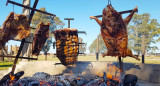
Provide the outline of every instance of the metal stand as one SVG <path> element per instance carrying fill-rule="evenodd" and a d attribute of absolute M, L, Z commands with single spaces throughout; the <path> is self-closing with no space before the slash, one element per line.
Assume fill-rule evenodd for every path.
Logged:
<path fill-rule="evenodd" d="M 34 15 L 34 11 L 40 12 L 54 17 L 55 16 L 57 15 L 46 12 L 36 9 L 36 7 L 38 3 L 39 0 L 35 0 L 33 7 L 33 8 L 20 4 L 13 1 L 7 0 L 6 6 L 7 4 L 8 6 L 8 2 L 9 3 L 22 7 L 23 7 L 27 9 L 31 9 L 31 12 L 29 17 L 29 21 L 28 21 L 30 25 L 33 15 Z M 11 74 L 15 74 L 14 73 L 18 59 L 18 58 L 29 59 L 34 60 L 38 60 L 34 58 L 33 58 L 19 57 L 22 51 L 23 45 L 24 47 L 25 39 L 22 39 L 20 46 L 20 47 L 16 56 L 17 57 L 11 56 L 9 57 L 15 58 L 14 63 L 12 67 L 12 69 Z M 4 56 L 7 57 L 9 56 Z M 31 41 L 31 43 L 32 43 L 32 42 Z"/>
<path fill-rule="evenodd" d="M 68 28 L 70 28 L 70 20 L 74 20 L 74 18 L 64 18 L 64 20 L 68 20 Z"/>
<path fill-rule="evenodd" d="M 123 73 L 123 63 L 121 57 L 120 56 L 118 57 L 120 68 L 120 72 Z"/>
<path fill-rule="evenodd" d="M 14 65 L 13 63 L 11 74 L 12 73 L 13 75 L 16 67 L 17 62 L 21 52 L 22 52 L 22 49 L 24 45 L 25 41 L 25 39 L 22 39 L 22 41 L 19 49 L 15 59 L 14 61 Z M 32 10 L 29 18 L 29 23 L 30 25 L 34 12 L 34 10 Z M 36 7 L 38 3 L 38 0 L 35 0 L 33 7 L 33 8 L 37 8 Z"/>
<path fill-rule="evenodd" d="M 126 10 L 128 11 L 124 11 L 118 12 L 121 14 L 130 13 L 134 10 Z M 103 16 L 101 15 L 96 15 L 98 16 L 93 16 L 99 18 Z M 138 10 L 137 11 L 138 13 Z"/>

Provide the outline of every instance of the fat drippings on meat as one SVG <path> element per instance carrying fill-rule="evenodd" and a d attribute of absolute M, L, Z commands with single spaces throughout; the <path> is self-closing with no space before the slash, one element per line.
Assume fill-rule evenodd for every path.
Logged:
<path fill-rule="evenodd" d="M 56 42 L 56 49 L 57 47 L 56 51 L 56 55 L 59 59 L 63 65 L 67 65 L 68 67 L 68 65 L 76 63 L 78 54 L 78 38 L 77 29 L 66 28 L 64 29 L 57 30 L 53 33 L 55 34 Z"/>
<path fill-rule="evenodd" d="M 137 7 L 124 19 L 123 20 L 121 14 L 114 9 L 111 5 L 107 5 L 107 7 L 103 9 L 102 17 L 102 21 L 96 18 L 97 17 L 92 17 L 90 18 L 94 18 L 101 27 L 101 34 L 105 44 L 108 50 L 108 52 L 102 55 L 105 56 L 113 56 L 124 57 L 129 56 L 134 58 L 138 60 L 140 59 L 138 57 L 133 55 L 132 52 L 127 46 L 128 41 L 127 26 L 131 19 L 134 13 L 138 10 Z"/>

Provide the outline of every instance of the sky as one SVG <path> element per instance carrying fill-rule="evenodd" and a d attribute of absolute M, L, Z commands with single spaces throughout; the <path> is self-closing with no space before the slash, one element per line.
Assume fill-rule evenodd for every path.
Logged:
<path fill-rule="evenodd" d="M 66 20 L 63 19 L 66 18 L 74 18 L 73 22 L 72 20 L 71 23 L 71 28 L 75 28 L 79 30 L 77 31 L 86 31 L 87 35 L 81 34 L 79 34 L 79 37 L 83 38 L 83 40 L 86 44 L 87 42 L 87 52 L 85 53 L 89 53 L 88 47 L 89 47 L 91 43 L 95 40 L 97 36 L 100 32 L 100 27 L 95 21 L 90 19 L 89 16 L 101 15 L 102 13 L 103 8 L 104 8 L 107 6 L 108 2 L 108 0 L 39 0 L 37 7 L 37 9 L 42 8 L 40 7 L 45 7 L 47 11 L 54 14 L 62 20 L 65 24 L 64 28 L 68 27 L 68 24 Z M 115 10 L 120 11 L 130 10 L 136 8 L 134 7 L 138 6 L 138 14 L 148 13 L 150 14 L 152 19 L 157 19 L 160 24 L 160 0 L 118 0 L 111 0 L 111 3 Z M 0 0 L 0 25 L 2 25 L 9 13 L 13 11 L 13 6 L 12 4 L 8 4 L 8 6 L 6 6 L 6 1 L 8 0 Z M 22 14 L 22 7 L 16 6 L 14 6 L 14 12 L 18 14 Z M 10 41 L 6 44 L 9 45 L 13 45 L 17 44 L 18 47 L 20 45 L 20 43 L 14 41 Z M 151 44 L 154 45 L 155 45 L 160 49 L 160 43 L 158 42 L 155 44 Z M 48 52 L 53 53 L 56 51 L 51 47 L 50 51 Z M 12 0 L 20 3 L 22 3 L 22 0 Z M 31 6 L 33 6 L 34 0 L 31 0 Z M 129 14 L 124 14 L 123 17 L 124 18 Z M 160 50 L 156 51 L 160 53 Z"/>

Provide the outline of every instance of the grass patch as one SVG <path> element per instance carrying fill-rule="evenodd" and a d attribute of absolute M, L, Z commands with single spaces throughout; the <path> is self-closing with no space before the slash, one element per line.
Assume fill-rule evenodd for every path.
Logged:
<path fill-rule="evenodd" d="M 147 57 L 146 55 L 145 59 L 145 63 L 148 64 L 160 64 L 160 57 L 150 56 Z M 78 61 L 96 61 L 96 56 L 94 55 L 87 55 L 85 56 L 78 56 L 77 62 Z M 6 58 L 4 62 L 0 62 L 0 70 L 5 70 L 9 68 L 10 67 L 12 67 L 13 63 L 13 62 L 8 62 Z M 99 56 L 99 61 L 114 62 L 118 62 L 118 61 L 117 57 L 113 57 L 107 56 L 103 58 L 100 54 Z M 138 61 L 135 59 L 131 57 L 127 57 L 123 59 L 123 62 L 126 63 L 140 63 L 143 61 Z M 47 61 L 59 61 L 59 60 L 56 56 L 52 55 L 48 55 L 47 57 Z M 37 61 L 45 61 L 45 55 L 40 55 L 39 54 L 38 59 Z M 33 58 L 37 58 L 36 56 L 33 56 Z M 37 60 L 33 60 L 31 61 L 35 61 Z M 139 57 L 140 59 L 142 58 L 140 57 Z M 12 60 L 14 61 L 14 59 Z"/>
<path fill-rule="evenodd" d="M 0 62 L 0 70 L 5 70 L 9 68 L 10 67 L 12 67 L 13 63 L 14 62 Z"/>
<path fill-rule="evenodd" d="M 148 64 L 160 64 L 160 57 L 150 56 L 147 57 L 146 55 L 145 59 L 145 63 Z M 78 56 L 77 62 L 78 61 L 96 61 L 96 56 L 94 55 L 87 55 L 85 56 Z M 100 55 L 99 56 L 99 61 L 113 62 L 117 62 L 118 61 L 117 57 L 113 57 L 109 56 L 103 57 Z M 139 61 L 131 57 L 127 57 L 122 59 L 124 63 L 141 63 L 142 61 L 141 60 Z M 59 60 L 56 56 L 50 55 L 47 56 L 47 61 L 59 61 Z M 38 57 L 38 61 L 45 61 L 45 55 L 41 55 Z M 140 57 L 139 57 L 140 59 L 142 58 Z M 36 58 L 35 56 L 34 58 Z"/>
<path fill-rule="evenodd" d="M 0 61 L 0 70 L 6 70 L 10 68 L 10 66 L 11 68 L 14 62 L 14 58 L 11 59 L 13 60 L 6 58 L 4 58 L 4 61 Z M 17 65 L 20 60 L 19 58 L 17 63 Z"/>

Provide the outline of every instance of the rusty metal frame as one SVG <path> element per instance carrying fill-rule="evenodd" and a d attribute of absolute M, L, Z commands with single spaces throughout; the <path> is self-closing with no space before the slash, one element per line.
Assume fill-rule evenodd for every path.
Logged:
<path fill-rule="evenodd" d="M 128 10 L 124 11 L 120 11 L 119 13 L 121 14 L 130 13 L 134 10 Z M 96 15 L 98 16 L 93 16 L 99 18 L 103 16 L 101 15 Z M 137 11 L 138 13 L 138 10 Z"/>
<path fill-rule="evenodd" d="M 30 9 L 31 11 L 31 12 L 29 16 L 29 22 L 28 20 L 29 24 L 30 24 L 35 11 L 45 14 L 55 17 L 57 15 L 50 13 L 46 12 L 36 9 L 36 7 L 38 3 L 39 0 L 35 0 L 33 7 L 34 8 L 26 6 L 22 4 L 20 4 L 16 2 L 9 0 L 7 0 L 6 5 L 7 7 L 8 3 L 9 3 L 22 7 L 27 8 L 25 9 Z M 33 60 L 37 60 L 37 58 L 22 57 L 20 57 L 20 55 L 22 51 L 24 44 L 25 43 L 31 43 L 33 42 L 29 42 L 25 41 L 25 37 L 24 39 L 22 39 L 20 46 L 20 47 L 16 56 L 5 56 L 3 57 L 8 57 L 15 58 L 14 63 L 12 67 L 11 74 L 15 74 L 14 73 L 18 59 L 19 58 Z M 33 29 L 35 28 L 30 28 Z"/>
<path fill-rule="evenodd" d="M 34 8 L 26 6 L 22 4 L 20 4 L 16 2 L 9 0 L 7 0 L 6 6 L 7 4 L 8 6 L 8 2 L 9 3 L 22 7 L 23 7 L 27 9 L 33 10 L 39 12 L 49 15 L 53 16 L 57 16 L 54 14 L 46 12 L 36 9 L 33 7 Z"/>
<path fill-rule="evenodd" d="M 20 47 L 14 61 L 14 63 L 12 67 L 11 73 L 14 74 L 14 73 L 18 59 L 20 55 L 20 53 L 21 53 L 25 42 L 25 38 L 23 39 L 22 40 L 20 46 Z M 32 10 L 29 17 L 29 23 L 30 25 L 34 12 L 34 10 Z M 39 0 L 35 0 L 33 7 L 34 8 L 36 8 L 37 5 Z M 10 0 L 6 1 L 8 2 Z"/>

